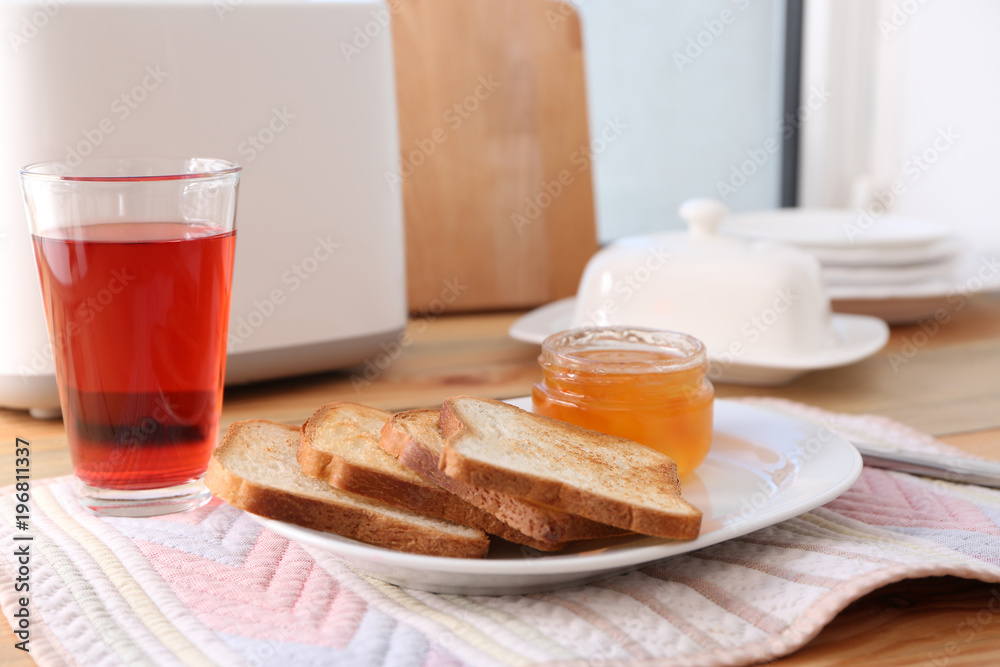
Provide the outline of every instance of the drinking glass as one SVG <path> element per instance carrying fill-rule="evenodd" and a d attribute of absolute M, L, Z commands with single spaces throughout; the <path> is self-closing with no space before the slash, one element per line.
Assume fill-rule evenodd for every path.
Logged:
<path fill-rule="evenodd" d="M 62 411 L 81 504 L 95 513 L 122 516 L 150 516 L 193 509 L 211 498 L 202 480 L 219 431 L 235 238 L 235 215 L 241 166 L 218 159 L 93 158 L 72 166 L 57 162 L 31 164 L 19 172 L 41 286 Z"/>

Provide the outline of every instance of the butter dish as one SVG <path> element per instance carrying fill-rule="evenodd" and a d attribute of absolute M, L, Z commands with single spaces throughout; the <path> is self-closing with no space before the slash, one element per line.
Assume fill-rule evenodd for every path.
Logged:
<path fill-rule="evenodd" d="M 679 212 L 689 226 L 688 231 L 625 238 L 608 245 L 592 257 L 583 274 L 577 296 L 536 309 L 513 324 L 509 335 L 522 341 L 539 342 L 555 331 L 584 326 L 635 326 L 682 331 L 704 341 L 710 363 L 709 377 L 714 381 L 756 385 L 785 384 L 807 371 L 840 366 L 859 361 L 877 352 L 888 341 L 888 326 L 876 317 L 833 314 L 817 260 L 807 252 L 780 243 L 740 239 L 715 234 L 728 212 L 725 206 L 713 200 L 697 199 L 683 203 Z"/>

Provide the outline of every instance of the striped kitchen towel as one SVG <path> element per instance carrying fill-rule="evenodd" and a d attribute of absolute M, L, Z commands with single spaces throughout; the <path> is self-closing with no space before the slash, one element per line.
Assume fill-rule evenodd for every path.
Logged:
<path fill-rule="evenodd" d="M 807 642 L 846 605 L 877 587 L 906 578 L 948 574 L 1000 583 L 1000 491 L 866 468 L 851 490 L 822 508 L 733 540 L 604 581 L 547 593 L 495 597 L 444 595 L 405 589 L 365 576 L 329 554 L 284 539 L 217 499 L 197 511 L 153 519 L 97 518 L 77 504 L 69 477 L 32 483 L 30 585 L 30 656 L 40 665 L 359 665 L 426 666 L 479 665 L 749 665 L 793 652 Z M 786 401 L 757 403 L 819 421 L 831 418 L 865 439 L 925 450 L 954 451 L 939 442 L 885 418 L 830 414 Z M 0 499 L 0 604 L 9 623 L 19 608 L 18 568 L 13 488 L 7 487 Z"/>

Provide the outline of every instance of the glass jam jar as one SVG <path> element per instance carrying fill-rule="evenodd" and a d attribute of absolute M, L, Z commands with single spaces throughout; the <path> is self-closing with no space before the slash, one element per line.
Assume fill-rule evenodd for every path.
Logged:
<path fill-rule="evenodd" d="M 712 442 L 714 389 L 707 378 L 708 364 L 704 346 L 697 338 L 678 332 L 628 327 L 603 327 L 570 330 L 551 335 L 543 343 L 539 362 L 544 376 L 532 389 L 534 412 L 590 429 L 634 440 L 670 456 L 676 462 L 680 476 L 693 471 L 707 456 Z"/>

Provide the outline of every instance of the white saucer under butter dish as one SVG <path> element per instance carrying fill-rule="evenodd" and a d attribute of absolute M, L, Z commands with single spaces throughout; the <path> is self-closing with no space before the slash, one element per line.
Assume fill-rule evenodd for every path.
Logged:
<path fill-rule="evenodd" d="M 830 347 L 818 353 L 802 356 L 777 357 L 769 360 L 749 360 L 714 353 L 709 347 L 710 379 L 714 382 L 759 386 L 774 386 L 788 383 L 806 372 L 848 365 L 867 358 L 882 348 L 888 339 L 888 327 L 881 319 L 867 316 L 834 313 L 830 321 L 835 335 Z M 525 314 L 514 322 L 508 332 L 511 337 L 522 342 L 540 344 L 548 335 L 571 328 L 577 298 L 569 297 L 540 307 Z"/>

